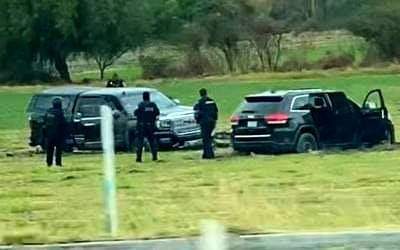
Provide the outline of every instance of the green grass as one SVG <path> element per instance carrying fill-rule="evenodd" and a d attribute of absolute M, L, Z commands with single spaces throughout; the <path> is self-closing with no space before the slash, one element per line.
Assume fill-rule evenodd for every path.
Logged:
<path fill-rule="evenodd" d="M 343 37 L 339 42 L 336 40 L 325 41 L 321 42 L 317 40 L 317 43 L 306 43 L 300 47 L 290 46 L 282 51 L 282 57 L 281 62 L 291 58 L 305 58 L 306 62 L 311 63 L 315 63 L 324 58 L 331 56 L 336 56 L 345 54 L 354 55 L 355 59 L 355 65 L 359 65 L 363 60 L 365 58 L 367 45 L 365 41 L 352 37 Z"/>
<path fill-rule="evenodd" d="M 26 120 L 27 117 L 24 114 L 29 100 L 33 93 L 13 93 L 12 90 L 9 90 L 4 92 L 0 92 L 0 100 L 2 106 L 1 108 L 2 112 L 0 112 L 0 130 L 7 129 L 21 129 L 25 128 Z"/>
<path fill-rule="evenodd" d="M 334 231 L 356 229 L 397 229 L 400 224 L 400 203 L 397 197 L 400 190 L 400 174 L 398 170 L 399 153 L 395 151 L 379 152 L 349 152 L 338 154 L 236 157 L 227 152 L 218 152 L 222 158 L 208 162 L 198 160 L 200 152 L 188 151 L 184 152 L 161 153 L 161 158 L 166 162 L 155 164 L 149 162 L 139 166 L 133 163 L 133 155 L 125 154 L 118 155 L 118 198 L 120 230 L 117 238 L 140 238 L 193 235 L 199 232 L 199 222 L 204 219 L 215 219 L 226 225 L 229 231 L 239 233 L 312 231 Z M 17 161 L 11 158 L 0 159 L 0 170 L 2 178 L 0 188 L 0 243 L 31 243 L 105 239 L 101 189 L 102 184 L 101 155 L 75 155 L 66 157 L 64 170 L 43 168 L 42 156 L 22 158 Z"/>

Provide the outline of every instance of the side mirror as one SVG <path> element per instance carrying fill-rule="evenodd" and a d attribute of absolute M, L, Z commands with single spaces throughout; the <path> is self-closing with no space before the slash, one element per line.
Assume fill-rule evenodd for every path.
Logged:
<path fill-rule="evenodd" d="M 82 118 L 82 113 L 78 112 L 74 115 L 74 122 L 80 122 Z"/>
<path fill-rule="evenodd" d="M 114 111 L 113 114 L 113 118 L 115 119 L 119 119 L 121 115 L 122 114 L 118 111 Z"/>
<path fill-rule="evenodd" d="M 173 99 L 173 101 L 177 104 L 181 104 L 181 101 L 178 99 Z"/>

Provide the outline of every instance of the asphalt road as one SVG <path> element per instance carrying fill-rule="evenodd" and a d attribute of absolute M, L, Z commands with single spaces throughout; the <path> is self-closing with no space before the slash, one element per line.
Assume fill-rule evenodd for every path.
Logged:
<path fill-rule="evenodd" d="M 234 236 L 229 236 L 229 250 L 312 250 L 316 249 L 321 250 L 400 250 L 400 232 L 384 232 L 380 233 L 374 232 L 353 232 L 351 233 L 321 234 L 300 234 L 278 235 Z M 192 238 L 190 239 L 168 239 L 160 240 L 138 241 L 102 242 L 41 246 L 7 247 L 0 247 L 1 250 L 17 249 L 34 250 L 44 249 L 53 250 L 65 249 L 68 250 L 103 250 L 107 249 L 120 250 L 199 250 L 199 244 L 198 239 Z"/>

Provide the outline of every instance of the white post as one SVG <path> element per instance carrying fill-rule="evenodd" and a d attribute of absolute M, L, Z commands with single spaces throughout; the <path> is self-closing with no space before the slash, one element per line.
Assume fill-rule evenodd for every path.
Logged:
<path fill-rule="evenodd" d="M 117 236 L 118 220 L 116 198 L 115 166 L 114 138 L 113 125 L 113 117 L 111 109 L 107 106 L 101 106 L 101 132 L 103 152 L 104 172 L 104 199 L 106 222 L 106 226 L 108 233 L 113 237 Z"/>
<path fill-rule="evenodd" d="M 228 248 L 226 244 L 226 237 L 225 230 L 224 226 L 223 226 L 219 224 L 215 221 L 204 221 L 202 224 L 202 234 L 200 240 L 200 250 L 227 250 Z"/>

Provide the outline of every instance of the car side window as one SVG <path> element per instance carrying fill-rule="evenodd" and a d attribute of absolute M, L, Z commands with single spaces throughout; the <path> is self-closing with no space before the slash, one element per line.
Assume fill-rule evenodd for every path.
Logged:
<path fill-rule="evenodd" d="M 104 100 L 102 98 L 96 97 L 89 97 L 87 98 L 83 98 L 79 101 L 78 112 L 82 114 L 82 117 L 99 117 L 100 115 L 100 106 L 105 104 Z"/>
<path fill-rule="evenodd" d="M 110 107 L 112 111 L 113 109 L 113 111 L 116 110 L 117 110 L 117 106 L 113 100 L 106 100 L 106 105 Z"/>
<path fill-rule="evenodd" d="M 329 95 L 333 105 L 333 107 L 337 114 L 341 115 L 344 114 L 348 114 L 353 112 L 353 110 L 348 101 L 346 97 L 343 93 L 333 93 Z"/>
<path fill-rule="evenodd" d="M 113 110 L 123 111 L 123 107 L 122 106 L 117 99 L 117 98 L 110 96 L 106 96 L 105 99 L 106 105 L 107 105 Z"/>
<path fill-rule="evenodd" d="M 381 109 L 383 105 L 382 104 L 380 97 L 379 92 L 374 92 L 370 94 L 366 100 L 366 101 L 363 108 L 370 109 Z"/>
<path fill-rule="evenodd" d="M 318 95 L 314 95 L 309 98 L 309 104 L 310 106 L 314 106 L 315 102 L 315 98 L 316 100 L 317 98 L 321 100 L 322 102 L 322 103 L 321 107 L 325 109 L 330 109 L 330 105 L 328 105 L 327 97 L 323 94 L 316 94 Z"/>
<path fill-rule="evenodd" d="M 309 96 L 307 95 L 303 95 L 305 96 L 298 96 L 293 98 L 291 109 L 293 111 L 305 111 L 309 110 L 310 107 L 309 102 Z"/>

